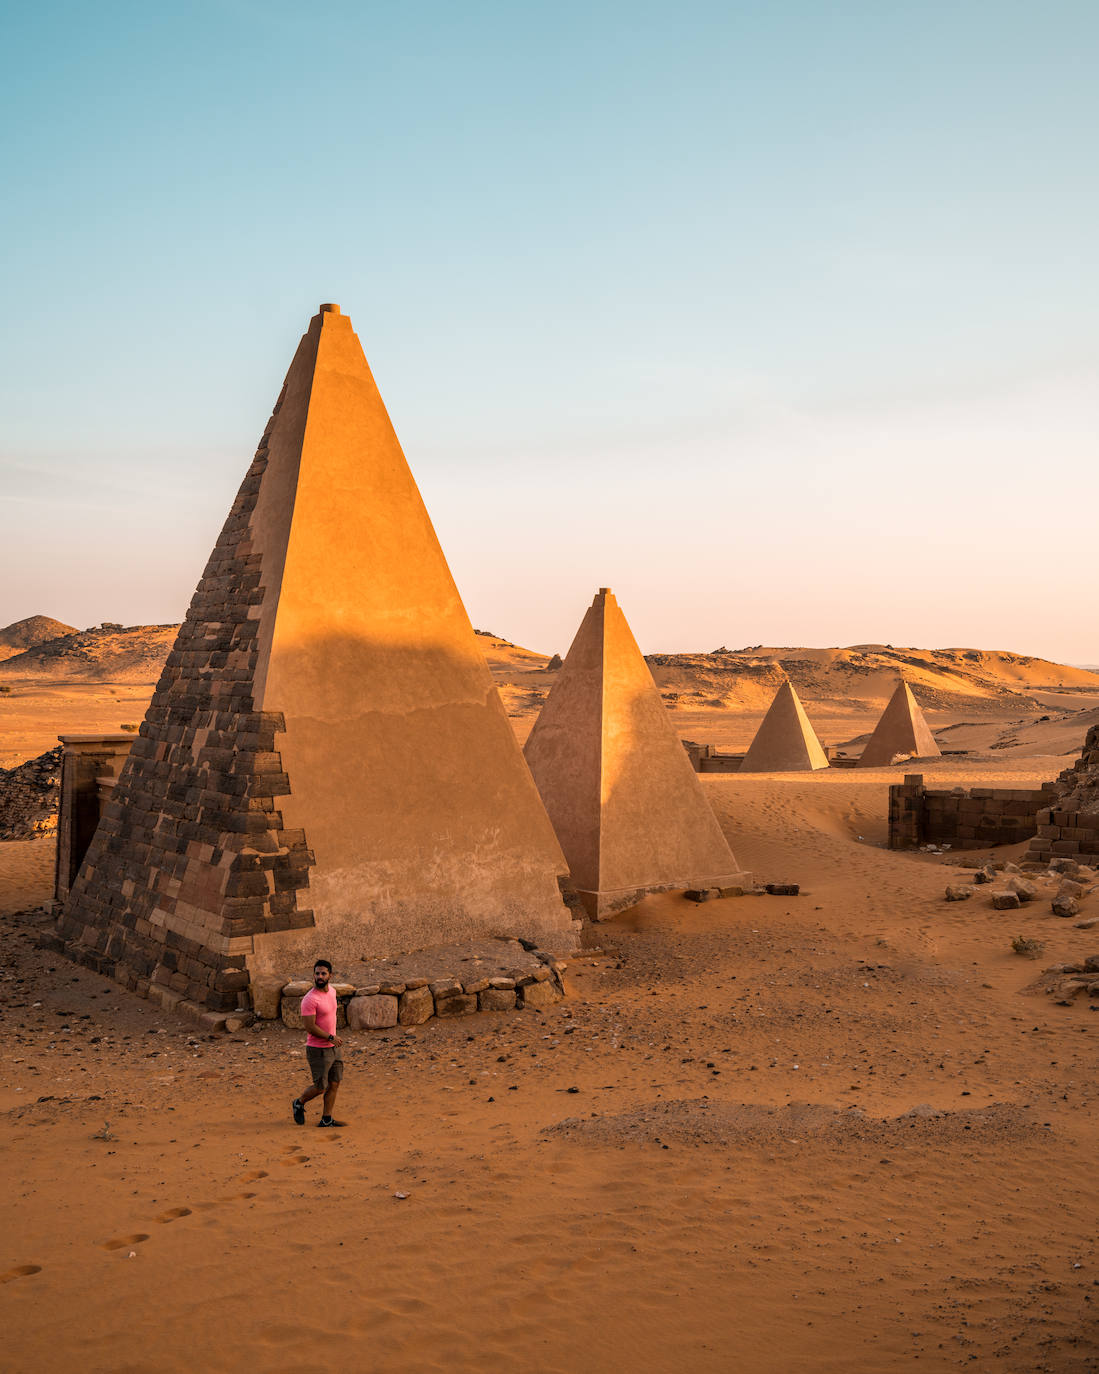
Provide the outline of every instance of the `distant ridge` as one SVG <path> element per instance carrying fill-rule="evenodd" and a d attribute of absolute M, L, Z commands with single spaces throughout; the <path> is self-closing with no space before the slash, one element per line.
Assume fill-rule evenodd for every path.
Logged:
<path fill-rule="evenodd" d="M 34 615 L 13 623 L 0 630 L 0 659 L 5 659 L 45 642 L 74 632 L 74 628 L 50 617 L 39 615 Z"/>
<path fill-rule="evenodd" d="M 178 629 L 177 625 L 126 626 L 106 622 L 79 632 L 62 626 L 63 633 L 8 656 L 0 664 L 0 678 L 46 678 L 60 680 L 149 682 L 158 678 Z"/>

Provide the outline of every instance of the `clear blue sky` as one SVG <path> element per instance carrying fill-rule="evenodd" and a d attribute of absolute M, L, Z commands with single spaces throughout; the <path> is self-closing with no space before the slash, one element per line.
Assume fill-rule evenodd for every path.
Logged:
<path fill-rule="evenodd" d="M 1096 266 L 1099 8 L 1093 3 L 647 3 L 335 3 L 45 4 L 8 11 L 1 57 L 4 312 L 0 364 L 5 505 L 0 624 L 38 612 L 79 624 L 180 618 L 309 318 L 321 300 L 339 301 L 357 328 L 475 624 L 546 651 L 564 650 L 596 586 L 612 584 L 646 651 L 752 644 L 974 644 L 1099 663 L 1092 606 L 1099 399 L 1099 293 Z"/>

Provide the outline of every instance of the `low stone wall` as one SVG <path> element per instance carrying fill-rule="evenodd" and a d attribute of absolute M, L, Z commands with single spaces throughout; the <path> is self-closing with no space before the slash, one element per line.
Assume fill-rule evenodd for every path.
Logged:
<path fill-rule="evenodd" d="M 946 844 L 961 850 L 1016 843 L 1035 835 L 1039 827 L 1038 814 L 1041 808 L 1048 808 L 1055 785 L 1051 782 L 1038 789 L 1003 789 L 981 788 L 929 789 L 924 786 L 923 775 L 906 775 L 903 783 L 891 785 L 889 795 L 889 848 L 901 850 L 915 848 L 925 844 Z"/>
<path fill-rule="evenodd" d="M 1053 857 L 1081 857 L 1091 864 L 1099 854 L 1099 814 L 1064 810 L 1047 805 L 1037 812 L 1035 834 L 1027 853 L 1028 858 L 1041 862 Z"/>
<path fill-rule="evenodd" d="M 442 978 L 430 982 L 425 978 L 411 978 L 404 982 L 369 983 L 358 987 L 345 983 L 332 983 L 338 999 L 338 1026 L 361 1031 L 420 1025 L 434 1017 L 447 1018 L 480 1012 L 546 1008 L 564 998 L 563 975 L 567 966 L 547 955 L 536 955 L 536 966 L 515 970 L 509 975 Z M 252 986 L 253 1011 L 262 1019 L 280 1019 L 288 1028 L 303 1029 L 299 1003 L 313 985 L 309 979 L 285 983 L 265 982 Z"/>
<path fill-rule="evenodd" d="M 719 752 L 713 745 L 703 744 L 688 740 L 681 740 L 694 769 L 697 773 L 729 773 L 738 771 L 745 755 Z"/>

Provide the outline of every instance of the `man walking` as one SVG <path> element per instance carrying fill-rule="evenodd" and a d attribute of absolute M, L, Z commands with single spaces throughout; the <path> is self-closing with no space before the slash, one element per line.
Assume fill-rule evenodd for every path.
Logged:
<path fill-rule="evenodd" d="M 306 1055 L 313 1082 L 292 1104 L 293 1119 L 297 1125 L 305 1125 L 305 1104 L 323 1093 L 323 1112 L 319 1127 L 343 1127 L 346 1123 L 333 1119 L 332 1112 L 343 1073 L 343 1061 L 339 1051 L 343 1040 L 336 1034 L 337 1014 L 337 997 L 330 985 L 332 966 L 327 959 L 317 959 L 314 968 L 314 985 L 302 1000 L 300 1011 L 307 1032 Z"/>

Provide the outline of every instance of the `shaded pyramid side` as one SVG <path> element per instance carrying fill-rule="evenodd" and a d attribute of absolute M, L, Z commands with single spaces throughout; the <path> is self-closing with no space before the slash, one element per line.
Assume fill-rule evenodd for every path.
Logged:
<path fill-rule="evenodd" d="M 645 892 L 745 881 L 687 756 L 669 722 L 665 706 L 625 618 L 609 589 L 601 589 L 587 612 L 525 747 L 526 756 L 569 863 L 573 882 L 593 915 L 604 915 L 635 903 Z"/>
<path fill-rule="evenodd" d="M 332 306 L 313 319 L 292 363 L 282 395 L 191 604 L 134 746 L 61 915 L 60 932 L 74 955 L 144 991 L 149 982 L 217 1009 L 234 1007 L 251 971 L 276 971 L 325 951 L 341 962 L 487 934 L 524 935 L 551 949 L 575 944 L 575 923 L 560 894 L 567 867 L 525 764 L 350 323 Z"/>
<path fill-rule="evenodd" d="M 906 682 L 901 680 L 878 722 L 858 762 L 858 767 L 889 766 L 896 755 L 906 755 L 920 758 L 939 756 L 941 752 L 921 710 Z"/>
<path fill-rule="evenodd" d="M 829 766 L 828 759 L 810 722 L 793 685 L 787 680 L 779 689 L 760 726 L 738 771 L 755 772 L 811 771 Z"/>

